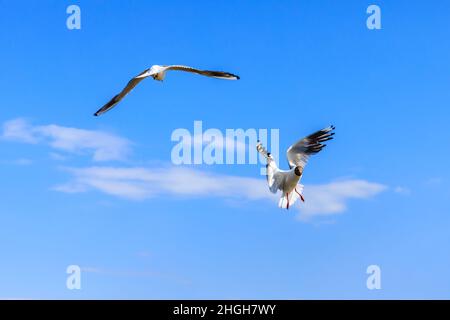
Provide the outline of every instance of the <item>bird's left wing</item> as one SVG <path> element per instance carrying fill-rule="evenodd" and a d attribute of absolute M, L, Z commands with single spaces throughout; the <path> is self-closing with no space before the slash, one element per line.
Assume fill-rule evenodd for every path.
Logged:
<path fill-rule="evenodd" d="M 93 115 L 98 116 L 110 110 L 111 109 L 118 103 L 135 87 L 144 79 L 149 76 L 146 75 L 146 72 L 151 69 L 146 69 L 138 75 L 129 81 L 126 86 L 120 93 L 116 95 Z"/>
<path fill-rule="evenodd" d="M 277 166 L 275 161 L 269 152 L 264 147 L 261 142 L 258 141 L 256 148 L 258 152 L 264 156 L 267 160 L 266 171 L 266 176 L 269 187 L 269 189 L 272 193 L 276 193 L 280 189 L 282 188 L 282 184 L 284 180 L 284 172 L 280 171 Z"/>
<path fill-rule="evenodd" d="M 323 142 L 333 139 L 334 132 L 331 132 L 336 128 L 333 126 L 329 126 L 310 135 L 300 140 L 288 148 L 287 153 L 287 158 L 291 169 L 297 166 L 304 168 L 305 167 L 310 155 L 316 154 L 322 150 L 322 148 L 326 146 Z"/>
<path fill-rule="evenodd" d="M 230 80 L 238 80 L 241 78 L 240 77 L 234 74 L 226 72 L 218 71 L 202 70 L 194 68 L 188 66 L 178 65 L 173 65 L 165 67 L 165 70 L 175 70 L 189 72 L 211 77 Z"/>

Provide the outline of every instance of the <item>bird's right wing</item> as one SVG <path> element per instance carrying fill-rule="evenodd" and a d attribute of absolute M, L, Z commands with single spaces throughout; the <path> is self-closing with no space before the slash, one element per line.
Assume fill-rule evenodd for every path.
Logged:
<path fill-rule="evenodd" d="M 266 170 L 266 176 L 270 191 L 275 194 L 277 191 L 282 189 L 282 184 L 284 180 L 284 172 L 280 171 L 277 166 L 275 161 L 271 155 L 264 147 L 261 142 L 258 141 L 256 148 L 257 148 L 257 151 L 265 157 L 267 161 Z"/>
<path fill-rule="evenodd" d="M 297 166 L 304 168 L 306 165 L 310 156 L 319 152 L 326 146 L 323 142 L 333 139 L 334 132 L 331 132 L 336 128 L 333 126 L 329 126 L 310 135 L 300 140 L 288 148 L 287 153 L 288 162 L 291 169 Z"/>
<path fill-rule="evenodd" d="M 111 109 L 119 102 L 135 87 L 144 79 L 148 76 L 142 76 L 150 69 L 146 69 L 138 75 L 129 81 L 126 86 L 120 93 L 116 95 L 93 115 L 98 116 L 110 110 Z"/>
<path fill-rule="evenodd" d="M 201 70 L 187 66 L 179 65 L 172 65 L 166 67 L 166 70 L 175 70 L 189 72 L 211 77 L 230 80 L 238 80 L 241 78 L 240 77 L 234 74 L 226 72 L 220 71 Z"/>

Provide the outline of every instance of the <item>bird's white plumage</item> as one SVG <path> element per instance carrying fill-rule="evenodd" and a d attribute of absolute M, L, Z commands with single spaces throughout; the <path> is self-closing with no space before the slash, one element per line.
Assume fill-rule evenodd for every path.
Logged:
<path fill-rule="evenodd" d="M 257 145 L 257 150 L 266 158 L 267 162 L 266 169 L 267 181 L 269 186 L 269 190 L 273 193 L 277 193 L 280 190 L 282 194 L 279 203 L 279 207 L 283 208 L 287 208 L 294 203 L 300 197 L 303 187 L 299 188 L 298 189 L 297 185 L 300 180 L 300 176 L 295 173 L 295 169 L 287 171 L 279 169 L 275 161 L 269 152 L 264 148 L 259 141 Z M 298 192 L 295 192 L 296 188 Z"/>
<path fill-rule="evenodd" d="M 332 139 L 334 127 L 330 127 L 320 130 L 300 140 L 288 148 L 287 152 L 287 156 L 290 168 L 288 171 L 280 170 L 269 152 L 264 148 L 259 141 L 256 147 L 258 152 L 262 154 L 266 158 L 267 162 L 266 168 L 267 170 L 267 181 L 269 186 L 269 190 L 273 193 L 281 190 L 281 197 L 278 204 L 280 208 L 288 208 L 300 198 L 304 202 L 303 193 L 304 186 L 299 184 L 305 167 L 310 155 L 318 153 L 325 145 L 322 143 Z"/>

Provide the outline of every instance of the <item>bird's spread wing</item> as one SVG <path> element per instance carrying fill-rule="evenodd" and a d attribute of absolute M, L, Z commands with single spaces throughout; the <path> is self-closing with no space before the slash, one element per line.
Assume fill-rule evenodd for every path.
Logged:
<path fill-rule="evenodd" d="M 236 80 L 240 79 L 240 77 L 231 73 L 219 71 L 201 70 L 193 68 L 188 66 L 176 65 L 171 65 L 173 66 L 168 66 L 167 65 L 166 70 L 173 70 L 184 71 L 198 74 L 206 76 L 211 77 L 230 80 Z"/>
<path fill-rule="evenodd" d="M 110 110 L 111 109 L 119 102 L 135 87 L 144 79 L 147 77 L 139 77 L 145 74 L 149 69 L 146 69 L 138 75 L 129 81 L 126 86 L 120 93 L 116 95 L 93 115 L 98 116 Z"/>
<path fill-rule="evenodd" d="M 300 140 L 288 148 L 287 153 L 287 158 L 291 169 L 294 167 L 299 166 L 303 168 L 305 167 L 308 160 L 309 156 L 320 152 L 322 148 L 326 146 L 323 142 L 333 139 L 334 132 L 332 132 L 335 128 L 334 126 L 330 126 L 314 133 Z"/>
<path fill-rule="evenodd" d="M 266 176 L 270 191 L 273 193 L 277 193 L 277 190 L 281 190 L 284 179 L 284 172 L 280 171 L 277 166 L 276 163 L 269 152 L 265 149 L 259 140 L 256 147 L 257 151 L 265 157 L 267 161 L 266 170 Z"/>

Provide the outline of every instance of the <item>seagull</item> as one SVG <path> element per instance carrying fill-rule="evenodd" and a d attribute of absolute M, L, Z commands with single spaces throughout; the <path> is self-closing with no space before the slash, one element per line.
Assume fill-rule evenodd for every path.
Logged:
<path fill-rule="evenodd" d="M 326 146 L 323 142 L 333 139 L 335 126 L 329 126 L 310 135 L 300 140 L 288 148 L 287 153 L 287 157 L 290 169 L 289 171 L 279 169 L 270 153 L 263 146 L 259 140 L 257 143 L 257 151 L 263 155 L 267 160 L 267 181 L 271 192 L 276 194 L 279 189 L 282 193 L 278 205 L 279 207 L 288 209 L 299 198 L 304 202 L 303 192 L 304 186 L 299 184 L 305 167 L 310 156 L 318 153 Z"/>
<path fill-rule="evenodd" d="M 93 115 L 98 116 L 110 110 L 119 102 L 135 87 L 144 79 L 151 76 L 154 80 L 163 81 L 166 75 L 166 72 L 170 70 L 182 71 L 194 73 L 201 75 L 220 79 L 233 80 L 239 80 L 240 77 L 231 73 L 219 71 L 215 71 L 203 70 L 198 69 L 187 66 L 179 65 L 161 66 L 157 65 L 153 65 L 152 67 L 145 70 L 130 80 L 123 90 L 115 96 L 107 103 Z"/>

